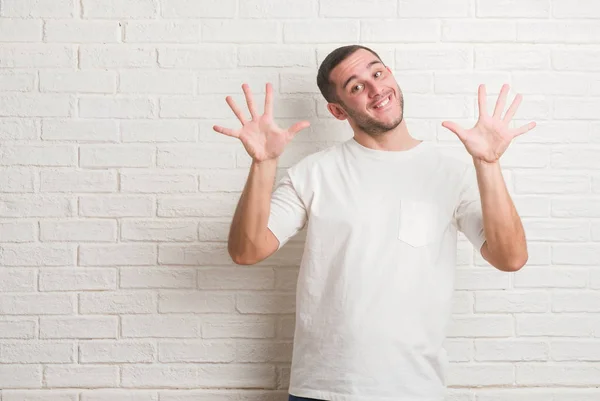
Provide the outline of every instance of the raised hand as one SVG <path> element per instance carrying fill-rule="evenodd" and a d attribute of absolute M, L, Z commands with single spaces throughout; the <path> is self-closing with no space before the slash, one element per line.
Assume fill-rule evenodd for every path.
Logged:
<path fill-rule="evenodd" d="M 240 139 L 249 155 L 256 161 L 263 161 L 278 158 L 283 152 L 285 147 L 293 138 L 296 133 L 310 125 L 309 121 L 303 121 L 296 123 L 287 129 L 282 129 L 275 124 L 273 120 L 273 91 L 271 83 L 267 83 L 264 110 L 263 115 L 258 115 L 252 94 L 248 85 L 243 83 L 242 87 L 251 117 L 250 121 L 246 120 L 243 114 L 230 95 L 225 99 L 243 126 L 237 130 L 226 128 L 219 126 L 213 126 L 214 130 L 220 133 Z"/>
<path fill-rule="evenodd" d="M 502 86 L 492 117 L 488 114 L 486 104 L 486 90 L 485 85 L 480 85 L 478 92 L 479 116 L 478 120 L 472 128 L 466 130 L 454 122 L 445 121 L 441 124 L 443 126 L 456 134 L 473 158 L 486 162 L 491 163 L 497 162 L 514 138 L 531 130 L 536 126 L 536 122 L 531 122 L 518 128 L 514 129 L 508 127 L 522 100 L 522 96 L 518 93 L 503 118 L 502 116 L 509 88 L 507 84 Z"/>

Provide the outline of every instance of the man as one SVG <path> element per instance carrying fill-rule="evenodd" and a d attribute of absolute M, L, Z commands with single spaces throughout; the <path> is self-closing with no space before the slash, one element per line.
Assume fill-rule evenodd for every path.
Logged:
<path fill-rule="evenodd" d="M 344 46 L 333 51 L 321 64 L 316 82 L 328 103 L 328 109 L 338 120 L 347 120 L 355 133 L 352 139 L 310 155 L 289 169 L 272 194 L 278 158 L 296 133 L 310 125 L 304 120 L 284 130 L 276 125 L 272 116 L 272 87 L 267 83 L 264 114 L 259 116 L 249 87 L 242 85 L 252 120 L 248 120 L 229 96 L 226 100 L 243 126 L 237 130 L 214 126 L 215 131 L 239 138 L 254 161 L 231 224 L 228 247 L 231 257 L 237 264 L 254 264 L 270 256 L 307 224 L 307 234 L 297 287 L 296 326 L 289 393 L 292 400 L 363 401 L 440 401 L 444 400 L 446 359 L 442 346 L 451 312 L 457 235 L 459 229 L 490 264 L 505 272 L 517 271 L 527 262 L 527 247 L 522 224 L 506 188 L 498 161 L 513 138 L 535 127 L 534 122 L 515 130 L 508 127 L 522 98 L 519 94 L 502 117 L 509 86 L 503 86 L 492 116 L 485 109 L 485 86 L 479 88 L 479 120 L 470 130 L 448 121 L 441 124 L 456 134 L 472 157 L 472 166 L 443 155 L 434 146 L 410 137 L 403 115 L 403 95 L 393 75 L 374 51 L 362 46 Z"/>

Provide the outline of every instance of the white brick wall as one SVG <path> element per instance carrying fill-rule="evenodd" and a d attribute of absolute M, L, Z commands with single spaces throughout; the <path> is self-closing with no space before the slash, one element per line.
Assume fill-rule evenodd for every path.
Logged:
<path fill-rule="evenodd" d="M 416 136 L 442 144 L 452 154 L 467 156 L 453 135 L 439 125 L 444 118 L 471 125 L 477 113 L 476 85 L 487 83 L 490 108 L 503 82 L 525 96 L 515 124 L 536 120 L 539 126 L 513 143 L 502 160 L 507 183 L 525 223 L 530 249 L 529 265 L 514 275 L 491 269 L 461 236 L 457 255 L 456 294 L 446 347 L 450 360 L 448 401 L 597 401 L 600 397 L 600 19 L 600 3 L 594 0 L 351 0 L 0 0 L 0 401 L 286 401 L 294 326 L 295 284 L 303 234 L 270 259 L 252 268 L 233 265 L 225 250 L 230 219 L 247 176 L 250 160 L 239 142 L 213 132 L 212 125 L 236 126 L 237 122 L 223 99 L 227 94 L 244 104 L 240 85 L 246 81 L 261 100 L 266 82 L 272 82 L 276 95 L 275 116 L 284 125 L 308 118 L 312 126 L 298 135 L 281 159 L 279 174 L 302 157 L 350 136 L 350 129 L 330 116 L 315 83 L 317 67 L 329 51 L 342 44 L 363 43 L 377 50 L 394 71 L 405 94 L 407 126 Z"/>

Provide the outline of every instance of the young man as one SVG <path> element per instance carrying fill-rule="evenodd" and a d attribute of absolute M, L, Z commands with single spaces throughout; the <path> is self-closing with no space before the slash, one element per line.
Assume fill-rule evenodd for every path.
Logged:
<path fill-rule="evenodd" d="M 214 126 L 215 131 L 239 138 L 253 160 L 249 176 L 233 218 L 227 249 L 237 264 L 254 264 L 268 257 L 307 224 L 307 236 L 298 279 L 296 320 L 289 400 L 366 401 L 443 401 L 445 390 L 444 374 L 447 361 L 442 346 L 451 312 L 457 235 L 459 229 L 490 264 L 503 271 L 518 271 L 527 261 L 527 247 L 522 224 L 506 188 L 498 161 L 513 138 L 535 127 L 534 122 L 515 130 L 508 127 L 522 98 L 519 94 L 502 117 L 509 86 L 503 86 L 492 116 L 485 109 L 485 86 L 479 87 L 479 120 L 468 130 L 448 121 L 441 124 L 459 137 L 474 161 L 469 165 L 443 155 L 433 145 L 411 138 L 403 117 L 403 94 L 390 70 L 373 50 L 360 46 L 344 46 L 333 51 L 321 64 L 316 80 L 330 111 L 338 120 L 347 120 L 355 135 L 350 140 L 311 155 L 294 165 L 273 191 L 278 158 L 296 133 L 310 125 L 305 120 L 283 130 L 272 119 L 272 87 L 267 83 L 264 114 L 259 116 L 249 87 L 242 85 L 252 120 L 248 120 L 229 96 L 226 100 L 243 126 L 237 130 Z"/>

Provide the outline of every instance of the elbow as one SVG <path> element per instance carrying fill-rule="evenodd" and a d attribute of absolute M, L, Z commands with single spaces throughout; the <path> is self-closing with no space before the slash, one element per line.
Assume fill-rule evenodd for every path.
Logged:
<path fill-rule="evenodd" d="M 230 243 L 228 246 L 228 252 L 231 259 L 235 264 L 240 265 L 253 265 L 261 261 L 260 259 L 250 254 L 250 252 L 242 252 L 233 248 Z"/>
<path fill-rule="evenodd" d="M 505 262 L 501 268 L 501 270 L 508 272 L 516 272 L 520 270 L 525 266 L 528 260 L 528 255 L 529 254 L 525 253 L 524 254 L 516 256 Z"/>

